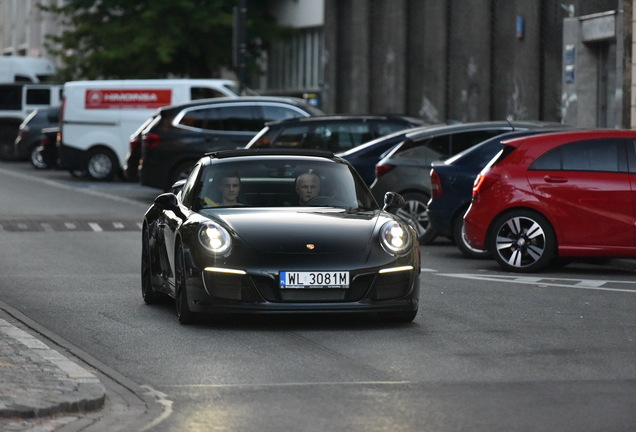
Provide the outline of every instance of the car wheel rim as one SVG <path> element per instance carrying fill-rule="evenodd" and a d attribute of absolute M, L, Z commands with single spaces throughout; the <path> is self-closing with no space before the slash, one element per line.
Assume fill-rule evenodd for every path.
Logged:
<path fill-rule="evenodd" d="M 112 169 L 112 162 L 108 156 L 104 154 L 97 154 L 90 158 L 87 168 L 90 174 L 93 178 L 97 178 L 99 179 L 107 177 L 111 173 Z"/>
<path fill-rule="evenodd" d="M 496 250 L 499 256 L 510 266 L 519 268 L 529 266 L 537 262 L 546 253 L 546 235 L 541 225 L 532 219 L 525 217 L 515 217 L 508 220 L 499 227 L 496 238 Z"/>
<path fill-rule="evenodd" d="M 414 200 L 407 200 L 405 206 L 398 210 L 397 214 L 403 218 L 411 222 L 411 224 L 416 230 L 419 237 L 423 236 L 429 226 L 427 212 L 426 214 L 427 207 L 424 203 Z"/>
<path fill-rule="evenodd" d="M 33 166 L 37 168 L 46 168 L 46 163 L 45 165 L 44 160 L 41 153 L 38 149 L 33 149 L 31 153 L 31 161 Z"/>

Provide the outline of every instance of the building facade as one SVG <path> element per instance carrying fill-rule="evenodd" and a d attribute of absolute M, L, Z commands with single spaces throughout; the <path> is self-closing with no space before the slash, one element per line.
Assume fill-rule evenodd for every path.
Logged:
<path fill-rule="evenodd" d="M 261 93 L 312 97 L 328 113 L 401 113 L 417 116 L 431 122 L 496 120 L 509 118 L 564 122 L 581 127 L 631 127 L 636 124 L 636 104 L 633 97 L 636 77 L 636 65 L 631 54 L 635 45 L 632 35 L 636 24 L 632 13 L 636 0 L 373 0 L 269 0 L 279 23 L 293 29 L 291 37 L 274 45 L 262 60 L 263 74 L 252 79 L 250 84 Z M 3 55 L 48 56 L 44 42 L 46 35 L 60 33 L 59 23 L 38 8 L 38 4 L 60 4 L 67 0 L 0 0 L 0 47 Z M 589 36 L 590 28 L 602 37 Z"/>
<path fill-rule="evenodd" d="M 595 87 L 595 98 L 615 101 L 618 93 L 625 105 L 609 107 L 618 110 L 592 122 L 589 116 L 575 116 L 576 126 L 628 127 L 630 123 L 624 107 L 630 106 L 631 78 L 624 75 L 631 62 L 631 45 L 624 44 L 624 38 L 630 35 L 623 23 L 631 17 L 632 1 L 612 0 L 582 0 L 565 3 L 560 0 L 372 0 L 325 0 L 325 87 L 323 97 L 326 110 L 333 112 L 394 112 L 420 116 L 429 122 L 498 120 L 507 118 L 558 121 L 564 120 L 563 63 L 565 20 L 612 11 L 616 19 L 612 37 L 599 49 L 599 43 L 582 44 L 599 63 L 590 67 L 606 68 L 588 72 L 590 77 L 622 77 L 620 82 L 615 80 Z"/>

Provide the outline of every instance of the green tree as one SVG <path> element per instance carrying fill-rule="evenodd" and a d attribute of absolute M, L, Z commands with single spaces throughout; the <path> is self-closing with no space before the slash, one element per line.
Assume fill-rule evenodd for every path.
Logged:
<path fill-rule="evenodd" d="M 88 79 L 116 79 L 176 77 L 209 78 L 218 77 L 223 69 L 232 67 L 233 8 L 238 5 L 238 0 L 75 0 L 58 7 L 42 7 L 46 11 L 59 15 L 65 29 L 61 35 L 49 37 L 48 48 L 63 61 L 64 66 L 60 72 L 60 80 Z M 255 73 L 255 60 L 270 42 L 284 33 L 269 12 L 267 0 L 250 0 L 248 4 L 248 53 L 250 72 Z"/>

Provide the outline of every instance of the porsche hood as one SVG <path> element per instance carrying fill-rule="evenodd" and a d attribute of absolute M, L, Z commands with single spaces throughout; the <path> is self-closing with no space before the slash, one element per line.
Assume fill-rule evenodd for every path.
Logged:
<path fill-rule="evenodd" d="M 243 210 L 217 213 L 215 217 L 219 219 L 249 246 L 264 253 L 314 253 L 312 254 L 358 252 L 367 248 L 377 226 L 385 221 L 378 210 L 361 213 L 352 213 L 341 210 L 333 210 L 315 209 L 317 210 L 257 212 Z"/>

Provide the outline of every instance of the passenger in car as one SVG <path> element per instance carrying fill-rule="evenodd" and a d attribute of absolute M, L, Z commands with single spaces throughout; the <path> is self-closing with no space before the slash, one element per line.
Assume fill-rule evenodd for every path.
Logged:
<path fill-rule="evenodd" d="M 296 178 L 295 187 L 296 192 L 299 198 L 299 205 L 306 205 L 306 203 L 320 194 L 320 179 L 317 174 L 311 171 L 308 171 L 301 174 Z"/>
<path fill-rule="evenodd" d="M 241 185 L 241 179 L 239 173 L 236 171 L 224 172 L 217 177 L 221 180 L 217 184 L 218 191 L 220 192 L 221 199 L 217 204 L 211 197 L 207 196 L 204 199 L 204 203 L 209 206 L 215 207 L 222 206 L 232 206 L 243 205 L 238 201 Z"/>

